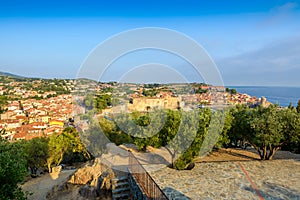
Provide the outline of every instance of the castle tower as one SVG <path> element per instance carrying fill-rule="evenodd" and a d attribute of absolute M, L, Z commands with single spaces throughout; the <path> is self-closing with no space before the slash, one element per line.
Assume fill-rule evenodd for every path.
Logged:
<path fill-rule="evenodd" d="M 261 105 L 264 107 L 268 106 L 267 105 L 267 101 L 265 97 L 263 95 L 261 98 Z"/>

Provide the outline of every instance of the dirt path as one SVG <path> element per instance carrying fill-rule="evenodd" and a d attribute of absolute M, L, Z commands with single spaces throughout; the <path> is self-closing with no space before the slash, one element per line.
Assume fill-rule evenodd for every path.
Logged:
<path fill-rule="evenodd" d="M 22 187 L 24 191 L 28 191 L 34 193 L 28 197 L 29 200 L 45 200 L 46 198 L 47 193 L 51 190 L 53 186 L 60 184 L 66 181 L 71 175 L 75 173 L 76 170 L 62 170 L 59 175 L 55 174 L 47 174 L 37 178 L 32 179 L 26 182 Z"/>

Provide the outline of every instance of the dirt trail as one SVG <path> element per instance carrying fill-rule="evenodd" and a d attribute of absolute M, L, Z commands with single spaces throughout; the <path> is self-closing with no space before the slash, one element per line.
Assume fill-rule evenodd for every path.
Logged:
<path fill-rule="evenodd" d="M 29 200 L 45 200 L 46 198 L 47 193 L 56 185 L 60 184 L 66 181 L 70 176 L 76 172 L 76 170 L 62 170 L 59 175 L 55 174 L 47 174 L 37 178 L 32 179 L 26 182 L 22 187 L 23 191 L 27 191 L 34 193 L 28 197 Z"/>

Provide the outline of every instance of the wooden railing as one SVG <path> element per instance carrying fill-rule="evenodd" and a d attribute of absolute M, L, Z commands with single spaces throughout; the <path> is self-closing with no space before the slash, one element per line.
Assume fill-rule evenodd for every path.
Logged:
<path fill-rule="evenodd" d="M 168 200 L 167 196 L 162 191 L 157 184 L 150 175 L 140 163 L 134 155 L 130 152 L 129 153 L 129 170 L 130 172 L 134 177 L 143 191 L 146 195 L 148 199 L 159 200 Z"/>

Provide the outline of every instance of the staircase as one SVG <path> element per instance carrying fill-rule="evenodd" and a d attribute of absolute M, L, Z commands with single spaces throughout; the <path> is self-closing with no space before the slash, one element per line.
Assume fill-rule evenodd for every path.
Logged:
<path fill-rule="evenodd" d="M 127 176 L 122 176 L 115 178 L 111 180 L 112 186 L 112 199 L 115 200 L 131 200 L 130 188 L 128 180 L 128 176 L 126 175 Z"/>

